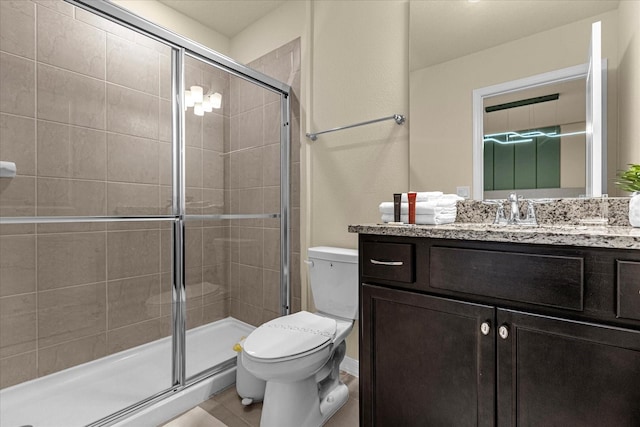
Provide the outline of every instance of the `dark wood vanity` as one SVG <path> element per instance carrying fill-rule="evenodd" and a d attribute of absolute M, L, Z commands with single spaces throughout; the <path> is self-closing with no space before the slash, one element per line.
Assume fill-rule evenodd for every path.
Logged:
<path fill-rule="evenodd" d="M 366 226 L 354 226 L 350 231 L 359 232 L 360 272 L 360 426 L 621 426 L 640 427 L 640 250 L 572 245 L 518 243 L 394 235 L 394 230 L 371 234 Z"/>

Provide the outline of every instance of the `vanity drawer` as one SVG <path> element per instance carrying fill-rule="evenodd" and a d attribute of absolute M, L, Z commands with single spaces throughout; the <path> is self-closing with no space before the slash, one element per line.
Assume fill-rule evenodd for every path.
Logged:
<path fill-rule="evenodd" d="M 617 279 L 618 299 L 617 316 L 621 318 L 636 320 L 640 320 L 640 262 L 622 261 L 617 260 Z"/>
<path fill-rule="evenodd" d="M 363 242 L 361 249 L 361 255 L 362 275 L 367 277 L 406 283 L 413 283 L 415 280 L 415 249 L 413 244 L 405 243 L 397 243 Z"/>
<path fill-rule="evenodd" d="M 429 265 L 429 281 L 431 287 L 522 302 L 581 311 L 583 307 L 584 269 L 584 261 L 582 257 L 559 256 L 444 247 L 433 246 L 430 250 Z"/>

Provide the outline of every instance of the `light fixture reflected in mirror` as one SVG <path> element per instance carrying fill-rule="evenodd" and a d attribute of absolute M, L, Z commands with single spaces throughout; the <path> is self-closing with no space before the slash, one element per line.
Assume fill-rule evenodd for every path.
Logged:
<path fill-rule="evenodd" d="M 194 114 L 198 116 L 203 116 L 205 112 L 211 112 L 215 109 L 221 109 L 222 96 L 219 92 L 209 93 L 209 91 L 205 92 L 203 88 L 199 86 L 191 86 L 189 90 L 185 90 L 185 110 L 190 107 L 193 107 Z"/>

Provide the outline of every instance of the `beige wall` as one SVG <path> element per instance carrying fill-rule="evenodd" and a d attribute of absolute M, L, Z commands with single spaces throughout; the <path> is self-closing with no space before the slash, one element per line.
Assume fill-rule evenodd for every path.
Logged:
<path fill-rule="evenodd" d="M 457 186 L 472 186 L 472 93 L 475 89 L 550 71 L 586 63 L 592 23 L 601 19 L 603 31 L 603 56 L 608 59 L 608 112 L 609 176 L 615 169 L 617 130 L 617 100 L 616 96 L 617 74 L 617 29 L 618 11 L 613 11 L 605 14 L 537 34 L 434 66 L 415 71 L 410 74 L 412 124 L 410 134 L 410 186 L 416 190 L 438 189 L 447 192 L 455 192 Z M 504 58 L 509 58 L 507 67 Z"/>
<path fill-rule="evenodd" d="M 199 43 L 225 55 L 229 55 L 230 43 L 229 39 L 225 36 L 206 26 L 188 17 L 177 12 L 173 9 L 155 0 L 110 0 L 114 3 L 158 25 L 171 30 L 183 36 Z"/>
<path fill-rule="evenodd" d="M 619 152 L 617 163 L 617 169 L 626 169 L 628 163 L 640 164 L 640 39 L 640 1 L 621 1 L 618 11 L 619 31 L 618 47 L 620 63 L 618 69 L 619 119 Z"/>

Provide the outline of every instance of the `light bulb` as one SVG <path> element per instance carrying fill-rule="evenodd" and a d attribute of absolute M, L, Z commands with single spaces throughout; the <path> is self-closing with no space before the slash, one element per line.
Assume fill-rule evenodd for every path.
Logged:
<path fill-rule="evenodd" d="M 213 108 L 218 109 L 220 109 L 221 108 L 222 96 L 221 94 L 216 92 L 209 97 Z"/>
<path fill-rule="evenodd" d="M 192 86 L 190 87 L 191 91 L 191 94 L 193 98 L 194 103 L 201 103 L 203 100 L 203 88 L 199 86 Z"/>
<path fill-rule="evenodd" d="M 209 96 L 205 96 L 202 103 L 203 110 L 206 112 L 212 112 L 212 104 Z"/>
<path fill-rule="evenodd" d="M 204 111 L 202 103 L 196 103 L 194 106 L 194 114 L 197 116 L 204 116 Z"/>
<path fill-rule="evenodd" d="M 194 106 L 194 102 L 191 91 L 187 90 L 185 92 L 185 110 L 187 106 L 188 107 L 192 107 Z"/>

